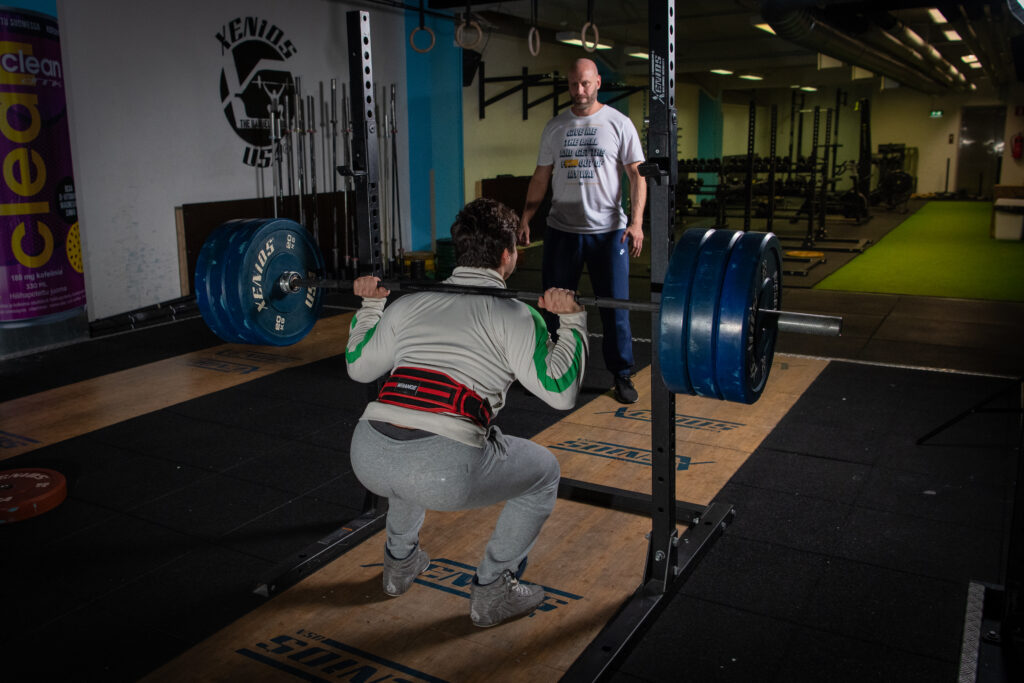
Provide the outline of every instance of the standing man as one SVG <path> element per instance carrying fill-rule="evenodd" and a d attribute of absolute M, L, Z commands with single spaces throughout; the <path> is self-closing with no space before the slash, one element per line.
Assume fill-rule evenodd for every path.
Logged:
<path fill-rule="evenodd" d="M 357 278 L 353 290 L 363 303 L 353 318 L 346 350 L 347 373 L 356 381 L 369 382 L 388 374 L 377 399 L 367 406 L 352 434 L 351 457 L 354 474 L 367 489 L 388 500 L 383 586 L 387 595 L 400 596 L 431 563 L 418 541 L 426 510 L 465 510 L 506 501 L 471 584 L 470 617 L 475 626 L 487 627 L 532 611 L 545 599 L 542 587 L 519 582 L 529 553 L 555 504 L 560 474 L 558 462 L 548 449 L 527 439 L 504 435 L 491 421 L 504 404 L 507 390 L 515 380 L 557 410 L 573 407 L 584 375 L 587 346 L 586 314 L 568 289 L 548 289 L 537 305 L 559 318 L 564 332 L 552 343 L 541 315 L 522 301 L 485 295 L 426 292 L 405 295 L 385 308 L 388 292 L 374 276 Z M 518 219 L 514 211 L 491 199 L 477 199 L 461 209 L 451 230 L 458 265 L 446 283 L 501 290 L 515 268 Z"/>
<path fill-rule="evenodd" d="M 644 238 L 642 227 L 647 185 L 638 168 L 644 153 L 635 127 L 628 117 L 596 100 L 602 82 L 594 61 L 578 58 L 571 68 L 567 79 L 572 106 L 549 122 L 543 131 L 536 169 L 531 179 L 519 227 L 519 241 L 530 244 L 530 221 L 552 183 L 552 201 L 545 234 L 541 286 L 577 290 L 583 267 L 587 266 L 595 296 L 629 299 L 629 258 L 640 256 Z M 622 403 L 634 403 L 639 399 L 631 379 L 634 362 L 628 310 L 601 309 L 604 361 L 614 376 L 615 397 Z M 631 215 L 628 220 L 622 207 L 622 173 L 628 176 Z M 553 316 L 545 315 L 550 331 L 557 336 L 558 322 Z"/>

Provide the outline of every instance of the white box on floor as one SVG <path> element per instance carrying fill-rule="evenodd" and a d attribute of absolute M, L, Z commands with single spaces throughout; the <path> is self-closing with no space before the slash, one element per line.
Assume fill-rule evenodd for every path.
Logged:
<path fill-rule="evenodd" d="M 1010 240 L 1021 240 L 1024 236 L 1024 199 L 999 198 L 995 202 L 993 221 L 993 237 L 997 239 Z"/>

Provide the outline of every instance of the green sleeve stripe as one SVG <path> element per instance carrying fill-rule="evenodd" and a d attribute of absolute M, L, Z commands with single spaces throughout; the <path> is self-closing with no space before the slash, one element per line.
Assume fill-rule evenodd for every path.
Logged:
<path fill-rule="evenodd" d="M 351 363 L 355 362 L 360 358 L 362 350 L 372 337 L 377 328 L 377 323 L 373 327 L 368 330 L 361 341 L 351 350 L 346 349 L 346 362 Z M 357 316 L 353 315 L 350 326 L 350 331 L 355 328 L 357 321 Z"/>
<path fill-rule="evenodd" d="M 572 364 L 561 377 L 555 378 L 549 376 L 547 364 L 547 343 L 549 335 L 544 319 L 536 309 L 530 307 L 535 329 L 535 345 L 533 357 L 538 380 L 546 390 L 555 393 L 561 393 L 573 386 L 577 379 L 579 373 L 583 351 L 583 344 L 578 330 L 571 330 L 576 342 Z"/>

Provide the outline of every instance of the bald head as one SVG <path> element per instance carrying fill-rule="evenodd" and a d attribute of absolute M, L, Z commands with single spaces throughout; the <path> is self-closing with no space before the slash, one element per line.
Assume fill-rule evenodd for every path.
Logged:
<path fill-rule="evenodd" d="M 591 73 L 596 76 L 598 72 L 596 63 L 592 60 L 587 58 L 579 58 L 575 60 L 570 68 L 570 73 Z"/>
<path fill-rule="evenodd" d="M 568 76 L 569 92 L 573 102 L 572 107 L 573 113 L 579 116 L 586 116 L 596 113 L 603 105 L 597 101 L 597 94 L 601 84 L 601 79 L 595 63 L 591 59 L 581 58 L 572 63 Z"/>

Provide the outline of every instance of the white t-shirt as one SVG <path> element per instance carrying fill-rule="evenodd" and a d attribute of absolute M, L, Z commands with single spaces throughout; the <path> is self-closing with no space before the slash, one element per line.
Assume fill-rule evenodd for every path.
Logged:
<path fill-rule="evenodd" d="M 576 116 L 570 107 L 549 121 L 542 134 L 537 166 L 552 166 L 552 207 L 547 219 L 547 225 L 564 231 L 576 233 L 599 233 L 624 229 L 628 222 L 621 205 L 622 175 L 626 165 L 644 160 L 643 151 L 635 126 L 629 118 L 612 107 L 606 105 L 590 116 Z"/>

